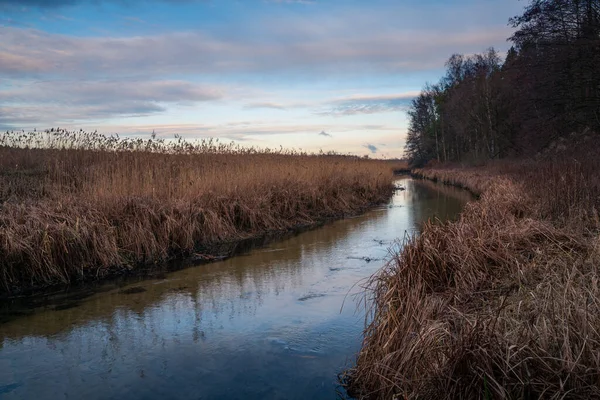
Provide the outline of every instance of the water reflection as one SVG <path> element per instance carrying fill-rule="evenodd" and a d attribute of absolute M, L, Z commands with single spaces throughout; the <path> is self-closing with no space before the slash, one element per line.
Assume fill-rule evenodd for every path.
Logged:
<path fill-rule="evenodd" d="M 418 228 L 424 222 L 428 220 L 437 220 L 444 221 L 456 217 L 457 210 L 461 210 L 464 204 L 472 199 L 472 195 L 468 192 L 451 186 L 447 186 L 439 184 L 426 180 L 420 180 L 415 183 L 419 189 L 406 192 L 411 206 L 409 209 L 412 225 Z"/>
<path fill-rule="evenodd" d="M 20 399 L 33 398 L 145 399 L 164 398 L 336 398 L 336 376 L 352 359 L 360 345 L 363 315 L 356 313 L 353 294 L 361 289 L 355 284 L 379 269 L 391 243 L 406 231 L 414 231 L 422 221 L 434 216 L 444 219 L 454 217 L 469 198 L 465 192 L 451 189 L 444 191 L 425 182 L 402 179 L 398 183 L 407 189 L 396 194 L 390 204 L 358 217 L 339 221 L 222 262 L 176 271 L 161 279 L 134 282 L 125 287 L 106 286 L 103 291 L 86 298 L 68 308 L 39 310 L 0 325 L 0 397 Z"/>

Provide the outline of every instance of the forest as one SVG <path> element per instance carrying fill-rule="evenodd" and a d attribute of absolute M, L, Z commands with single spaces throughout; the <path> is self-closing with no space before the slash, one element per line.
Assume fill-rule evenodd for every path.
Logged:
<path fill-rule="evenodd" d="M 417 98 L 413 100 L 408 112 L 409 127 L 405 150 L 412 166 L 419 167 L 431 162 L 462 162 L 473 163 L 502 158 L 521 158 L 533 156 L 575 133 L 600 131 L 600 0 L 534 0 L 528 5 L 522 15 L 510 19 L 509 24 L 517 30 L 508 40 L 513 44 L 504 57 L 491 47 L 482 54 L 470 55 L 453 54 L 447 61 L 445 75 L 436 84 L 427 84 Z"/>

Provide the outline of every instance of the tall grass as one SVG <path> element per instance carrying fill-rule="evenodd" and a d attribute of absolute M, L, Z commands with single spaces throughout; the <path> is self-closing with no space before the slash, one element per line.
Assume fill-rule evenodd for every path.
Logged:
<path fill-rule="evenodd" d="M 577 399 L 600 398 L 600 223 L 598 217 L 600 206 L 600 178 L 597 145 L 535 161 L 498 162 L 477 168 L 438 167 L 419 171 L 425 177 L 463 186 L 481 194 L 480 200 L 468 204 L 458 221 L 441 224 L 425 224 L 420 236 L 409 239 L 401 252 L 393 257 L 382 271 L 372 278 L 368 291 L 372 307 L 363 345 L 355 368 L 348 372 L 347 382 L 352 393 L 364 398 L 439 398 L 512 398 Z"/>
<path fill-rule="evenodd" d="M 318 222 L 330 218 L 359 212 L 388 198 L 392 189 L 392 167 L 389 163 L 333 154 L 311 155 L 293 151 L 244 148 L 215 141 L 186 142 L 179 138 L 173 141 L 120 139 L 92 133 L 53 130 L 39 133 L 9 132 L 0 138 L 0 285 L 4 292 L 14 292 L 27 288 L 101 277 L 123 269 L 160 261 L 175 255 L 187 254 L 220 242 L 232 241 Z"/>

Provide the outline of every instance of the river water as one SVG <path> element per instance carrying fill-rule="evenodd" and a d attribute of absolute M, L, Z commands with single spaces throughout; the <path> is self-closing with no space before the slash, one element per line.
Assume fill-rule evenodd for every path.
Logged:
<path fill-rule="evenodd" d="M 0 399 L 334 399 L 344 395 L 336 376 L 352 364 L 360 347 L 365 311 L 361 306 L 361 284 L 381 267 L 396 239 L 417 231 L 421 222 L 436 217 L 442 220 L 456 217 L 470 197 L 465 191 L 401 177 L 396 183 L 407 189 L 396 193 L 390 203 L 358 217 L 341 220 L 224 261 L 176 271 L 159 278 L 108 284 L 69 303 L 47 300 L 45 306 L 24 310 L 13 304 L 2 304 L 3 321 L 0 325 Z"/>

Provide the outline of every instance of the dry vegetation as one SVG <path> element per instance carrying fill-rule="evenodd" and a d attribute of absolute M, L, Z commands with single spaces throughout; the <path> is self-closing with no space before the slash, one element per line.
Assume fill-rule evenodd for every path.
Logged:
<path fill-rule="evenodd" d="M 209 250 L 213 244 L 253 237 L 269 232 L 290 229 L 361 211 L 373 204 L 385 201 L 392 192 L 392 168 L 389 163 L 331 154 L 311 155 L 296 152 L 247 149 L 211 141 L 196 142 L 131 139 L 122 139 L 90 133 L 54 130 L 40 133 L 8 132 L 0 136 L 0 292 L 15 292 L 23 289 L 98 277 L 202 249 Z"/>
<path fill-rule="evenodd" d="M 600 222 L 598 216 L 600 208 L 600 151 L 593 138 L 572 151 L 549 154 L 536 161 L 498 162 L 477 168 L 439 167 L 420 170 L 421 176 L 467 187 L 481 195 L 479 200 L 469 203 L 458 221 L 441 224 L 425 223 L 421 235 L 408 240 L 402 252 L 396 255 L 382 271 L 371 279 L 369 290 L 373 306 L 357 366 L 347 374 L 347 382 L 352 393 L 365 398 L 447 399 L 462 398 L 577 399 L 600 398 Z"/>

